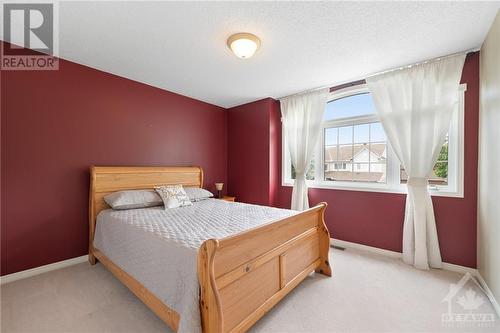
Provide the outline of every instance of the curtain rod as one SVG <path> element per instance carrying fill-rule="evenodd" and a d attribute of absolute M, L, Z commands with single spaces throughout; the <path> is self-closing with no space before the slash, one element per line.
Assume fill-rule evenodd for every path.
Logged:
<path fill-rule="evenodd" d="M 409 64 L 386 70 L 384 70 L 371 74 L 367 75 L 362 78 L 352 79 L 347 82 L 337 84 L 333 85 L 332 84 L 319 87 L 299 92 L 289 95 L 278 98 L 280 100 L 288 97 L 295 96 L 323 89 L 330 88 L 341 85 L 346 84 L 353 82 L 365 80 L 366 78 L 375 76 L 412 67 L 441 60 L 447 58 L 455 56 L 461 54 L 467 54 L 475 52 L 481 50 L 478 48 L 477 48 L 467 50 L 433 58 L 423 61 L 411 64 Z"/>

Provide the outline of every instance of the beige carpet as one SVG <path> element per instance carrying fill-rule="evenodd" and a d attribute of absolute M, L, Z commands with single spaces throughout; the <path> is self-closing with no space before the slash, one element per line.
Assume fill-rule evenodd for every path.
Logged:
<path fill-rule="evenodd" d="M 493 323 L 476 323 L 471 326 L 459 328 L 442 326 L 442 315 L 448 308 L 443 299 L 449 291 L 450 284 L 458 282 L 463 275 L 457 273 L 435 270 L 430 272 L 417 270 L 407 266 L 398 260 L 352 250 L 341 251 L 332 249 L 331 253 L 334 271 L 334 278 L 312 275 L 253 327 L 252 332 L 471 332 L 500 332 L 499 318 L 495 316 Z M 166 326 L 108 272 L 100 265 L 92 267 L 86 263 L 3 285 L 1 289 L 1 332 L 171 332 Z M 469 281 L 465 287 L 476 293 L 474 306 L 477 310 L 470 310 L 470 301 L 468 312 L 492 314 L 494 309 L 473 281 Z M 454 299 L 453 310 L 465 312 Z M 480 297 L 484 302 L 478 308 Z"/>

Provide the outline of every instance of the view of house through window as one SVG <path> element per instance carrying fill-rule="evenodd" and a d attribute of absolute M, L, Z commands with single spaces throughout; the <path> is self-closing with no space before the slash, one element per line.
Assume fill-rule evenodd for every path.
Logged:
<path fill-rule="evenodd" d="M 349 126 L 324 128 L 324 180 L 329 181 L 350 181 L 373 182 L 386 182 L 387 145 L 384 133 L 379 122 L 363 124 Z"/>
<path fill-rule="evenodd" d="M 380 122 L 368 122 L 375 114 L 375 109 L 370 93 L 363 93 L 332 100 L 327 105 L 325 112 L 325 125 L 323 138 L 324 156 L 324 181 L 372 182 L 381 183 L 386 183 L 387 157 L 387 140 Z M 338 126 L 347 123 L 341 119 L 351 119 L 349 126 Z"/>

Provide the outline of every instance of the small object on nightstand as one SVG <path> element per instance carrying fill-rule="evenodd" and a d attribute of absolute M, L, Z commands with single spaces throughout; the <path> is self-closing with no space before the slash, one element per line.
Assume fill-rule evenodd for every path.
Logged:
<path fill-rule="evenodd" d="M 221 199 L 223 198 L 222 193 L 222 191 L 224 183 L 215 183 L 215 185 L 217 192 L 217 198 Z"/>
<path fill-rule="evenodd" d="M 234 202 L 236 198 L 237 197 L 229 196 L 223 196 L 218 199 L 220 199 L 225 201 Z"/>

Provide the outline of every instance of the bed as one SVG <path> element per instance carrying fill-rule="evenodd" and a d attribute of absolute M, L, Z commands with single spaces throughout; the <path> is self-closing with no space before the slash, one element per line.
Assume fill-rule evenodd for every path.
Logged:
<path fill-rule="evenodd" d="M 176 332 L 239 332 L 247 330 L 307 276 L 314 271 L 331 277 L 331 269 L 328 260 L 329 234 L 324 222 L 325 203 L 302 212 L 209 199 L 194 203 L 193 206 L 167 210 L 157 207 L 120 211 L 112 211 L 103 200 L 104 195 L 120 190 L 149 189 L 166 184 L 181 184 L 186 187 L 203 187 L 203 170 L 198 167 L 91 167 L 91 176 L 89 210 L 89 262 L 94 265 L 98 260 L 168 325 Z"/>

